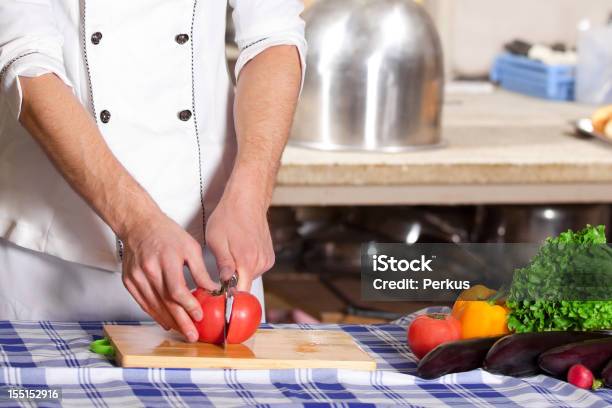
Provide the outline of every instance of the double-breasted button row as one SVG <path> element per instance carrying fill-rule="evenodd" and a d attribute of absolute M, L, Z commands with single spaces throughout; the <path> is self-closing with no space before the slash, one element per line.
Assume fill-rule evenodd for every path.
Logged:
<path fill-rule="evenodd" d="M 182 121 L 189 121 L 192 116 L 192 112 L 189 110 L 183 110 L 178 113 L 178 118 Z M 100 112 L 100 118 L 101 122 L 105 124 L 109 122 L 111 117 L 111 113 L 107 110 L 105 109 Z"/>
<path fill-rule="evenodd" d="M 103 123 L 107 123 L 110 121 L 111 115 L 109 111 L 107 110 L 102 110 L 99 115 L 100 121 Z M 92 43 L 92 44 L 97 45 L 99 44 L 103 36 L 101 32 L 95 32 L 91 35 L 90 39 Z"/>
<path fill-rule="evenodd" d="M 187 34 L 179 34 L 175 36 L 175 41 L 179 44 L 184 44 L 188 42 L 189 40 L 189 35 Z M 98 45 L 101 41 L 103 36 L 101 32 L 94 32 L 91 36 L 91 41 L 94 45 Z"/>
<path fill-rule="evenodd" d="M 189 121 L 192 116 L 192 112 L 189 110 L 183 110 L 178 113 L 178 118 L 182 121 Z M 182 45 L 188 42 L 189 40 L 189 35 L 187 34 L 179 34 L 175 36 L 175 40 L 178 44 Z"/>

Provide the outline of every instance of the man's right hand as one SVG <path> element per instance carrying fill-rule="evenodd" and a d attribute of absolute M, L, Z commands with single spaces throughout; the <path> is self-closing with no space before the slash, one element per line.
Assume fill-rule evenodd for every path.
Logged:
<path fill-rule="evenodd" d="M 200 305 L 188 289 L 183 273 L 184 266 L 187 265 L 197 286 L 211 290 L 219 289 L 219 285 L 210 278 L 204 263 L 201 246 L 194 238 L 168 217 L 161 213 L 153 219 L 147 219 L 131 228 L 124 237 L 123 282 L 125 286 L 145 312 L 154 318 L 165 330 L 174 329 L 180 331 L 191 342 L 198 340 L 198 334 L 192 320 L 201 321 L 203 312 Z"/>

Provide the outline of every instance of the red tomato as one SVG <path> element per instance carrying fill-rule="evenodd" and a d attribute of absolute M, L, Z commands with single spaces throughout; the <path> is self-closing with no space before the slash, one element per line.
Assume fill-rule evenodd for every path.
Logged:
<path fill-rule="evenodd" d="M 229 324 L 227 341 L 231 344 L 243 343 L 253 335 L 259 326 L 262 314 L 262 308 L 257 298 L 248 292 L 235 292 L 234 299 Z"/>
<path fill-rule="evenodd" d="M 261 306 L 257 298 L 248 292 L 235 292 L 231 314 L 228 326 L 227 338 L 227 342 L 231 344 L 241 343 L 245 341 L 253 335 L 259 326 L 261 320 L 262 312 Z M 225 296 L 213 294 L 201 288 L 198 288 L 192 292 L 201 305 L 203 312 L 203 319 L 199 322 L 194 322 L 199 334 L 199 341 L 207 343 L 218 344 L 223 344 L 223 329 L 225 318 Z"/>
<path fill-rule="evenodd" d="M 415 355 L 419 360 L 423 357 L 430 351 L 439 345 L 447 342 L 461 339 L 461 325 L 459 320 L 450 315 L 444 314 L 432 314 L 430 315 L 422 315 L 416 318 L 410 325 L 407 331 L 407 336 L 408 344 Z"/>
<path fill-rule="evenodd" d="M 223 328 L 225 320 L 225 296 L 219 295 L 214 295 L 207 291 L 201 288 L 196 288 L 192 293 L 200 303 L 203 311 L 203 317 L 201 321 L 194 323 L 198 331 L 200 342 L 219 344 L 223 343 Z"/>

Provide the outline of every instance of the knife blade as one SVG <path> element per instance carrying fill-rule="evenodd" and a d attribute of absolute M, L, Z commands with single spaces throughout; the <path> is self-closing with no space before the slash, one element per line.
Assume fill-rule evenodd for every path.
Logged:
<path fill-rule="evenodd" d="M 223 345 L 225 350 L 227 347 L 227 339 L 228 329 L 233 307 L 233 303 L 234 299 L 233 294 L 233 289 L 237 284 L 238 277 L 235 273 L 229 280 L 223 283 L 223 287 L 225 299 L 225 316 L 223 328 Z"/>
<path fill-rule="evenodd" d="M 223 346 L 225 350 L 227 347 L 227 335 L 229 319 L 228 318 L 228 312 L 229 296 L 227 290 L 226 290 L 224 295 L 225 297 L 225 315 L 223 327 Z"/>
<path fill-rule="evenodd" d="M 228 292 L 226 292 L 226 305 L 225 314 L 224 335 L 224 347 L 228 346 L 227 345 L 227 337 L 230 320 L 232 311 L 234 298 L 232 293 Z"/>

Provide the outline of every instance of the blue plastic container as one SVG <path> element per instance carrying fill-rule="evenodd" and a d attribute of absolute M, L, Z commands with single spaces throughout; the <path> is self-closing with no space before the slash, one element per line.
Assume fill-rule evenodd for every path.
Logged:
<path fill-rule="evenodd" d="M 571 101 L 575 99 L 576 65 L 548 65 L 523 56 L 514 55 L 509 53 L 504 53 L 497 57 L 491 70 L 490 77 L 493 82 L 499 83 L 501 87 L 513 91 L 537 97 L 553 100 Z"/>

